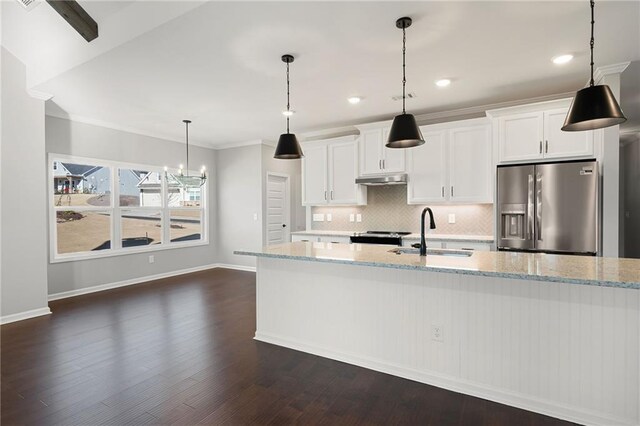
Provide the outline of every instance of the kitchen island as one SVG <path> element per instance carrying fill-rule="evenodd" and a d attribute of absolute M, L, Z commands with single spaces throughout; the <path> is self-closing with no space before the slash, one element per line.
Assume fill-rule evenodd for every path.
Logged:
<path fill-rule="evenodd" d="M 421 257 L 414 254 L 397 254 L 388 246 L 299 242 L 268 247 L 260 251 L 237 251 L 236 254 L 257 256 L 257 339 L 518 407 L 586 424 L 613 424 L 636 425 L 640 423 L 640 260 L 500 252 L 441 252 Z"/>

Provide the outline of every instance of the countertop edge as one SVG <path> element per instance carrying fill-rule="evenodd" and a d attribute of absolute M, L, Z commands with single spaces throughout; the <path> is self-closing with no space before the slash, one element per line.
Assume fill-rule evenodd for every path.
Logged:
<path fill-rule="evenodd" d="M 437 234 L 437 236 L 427 234 L 425 239 L 432 241 L 449 241 L 464 242 L 491 243 L 495 243 L 495 237 L 491 236 L 477 235 L 469 235 L 453 234 L 449 236 L 441 234 Z M 307 236 L 325 236 L 348 237 L 357 232 L 351 231 L 295 231 L 290 233 L 292 235 Z M 413 233 L 409 235 L 403 236 L 403 239 L 410 240 L 419 240 L 420 236 Z"/>
<path fill-rule="evenodd" d="M 387 263 L 336 259 L 327 259 L 305 256 L 298 256 L 247 251 L 241 250 L 237 250 L 232 253 L 239 255 L 244 255 L 269 258 L 282 259 L 351 265 L 373 267 L 433 272 L 452 273 L 459 274 L 529 280 L 544 282 L 551 282 L 593 286 L 631 289 L 640 290 L 640 282 L 630 282 L 604 281 L 534 275 L 503 272 L 480 271 L 460 268 L 445 268 L 395 264 L 391 263 Z"/>

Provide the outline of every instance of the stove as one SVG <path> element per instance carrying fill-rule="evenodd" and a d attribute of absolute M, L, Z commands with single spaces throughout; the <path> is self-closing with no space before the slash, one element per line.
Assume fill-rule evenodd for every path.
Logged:
<path fill-rule="evenodd" d="M 377 244 L 401 246 L 402 244 L 402 236 L 410 234 L 410 232 L 402 231 L 369 231 L 361 233 L 356 233 L 350 237 L 351 243 L 373 244 Z"/>

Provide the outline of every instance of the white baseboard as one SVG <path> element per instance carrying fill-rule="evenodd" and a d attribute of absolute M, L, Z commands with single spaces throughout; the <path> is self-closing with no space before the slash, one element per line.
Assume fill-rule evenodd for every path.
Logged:
<path fill-rule="evenodd" d="M 526 410 L 577 423 L 587 425 L 633 426 L 634 424 L 625 419 L 605 417 L 595 412 L 587 412 L 569 406 L 535 398 L 525 395 L 507 392 L 481 384 L 464 380 L 454 377 L 441 375 L 437 373 L 421 371 L 353 354 L 335 351 L 310 344 L 267 333 L 256 332 L 254 339 L 260 341 L 273 344 L 343 362 L 430 385 Z"/>
<path fill-rule="evenodd" d="M 93 293 L 121 287 L 138 284 L 160 279 L 186 274 L 211 269 L 218 267 L 218 264 L 211 264 L 201 266 L 173 271 L 164 273 L 145 276 L 116 282 L 99 285 L 63 292 L 51 294 L 48 296 L 48 300 L 51 301 L 87 294 Z"/>
<path fill-rule="evenodd" d="M 99 285 L 63 292 L 48 295 L 48 300 L 52 301 L 76 296 L 113 289 L 126 286 L 138 284 L 160 279 L 187 274 L 217 268 L 222 268 L 253 272 L 257 271 L 255 267 L 244 266 L 240 265 L 220 264 L 216 263 L 190 268 L 184 269 L 158 274 L 140 277 L 127 280 Z"/>
<path fill-rule="evenodd" d="M 242 271 L 252 272 L 256 272 L 256 267 L 239 265 L 225 264 L 217 264 L 217 267 L 221 268 L 237 270 Z"/>
<path fill-rule="evenodd" d="M 14 322 L 28 319 L 40 316 L 51 314 L 51 310 L 47 307 L 41 308 L 4 316 L 0 317 L 0 324 L 6 324 Z"/>

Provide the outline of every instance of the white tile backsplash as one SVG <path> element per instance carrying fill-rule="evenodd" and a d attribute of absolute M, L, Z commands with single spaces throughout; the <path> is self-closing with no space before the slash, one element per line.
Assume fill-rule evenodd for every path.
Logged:
<path fill-rule="evenodd" d="M 332 214 L 332 222 L 312 222 L 312 230 L 361 231 L 383 230 L 419 232 L 420 226 L 420 214 L 425 205 L 407 205 L 406 185 L 395 185 L 391 186 L 373 186 L 368 188 L 368 205 L 353 207 L 312 207 L 312 214 Z M 438 234 L 485 235 L 493 235 L 493 204 L 476 204 L 474 205 L 436 205 L 430 206 L 434 213 Z M 356 216 L 361 215 L 362 222 L 351 222 L 349 218 L 352 214 Z M 449 224 L 449 214 L 455 214 L 455 223 Z"/>

